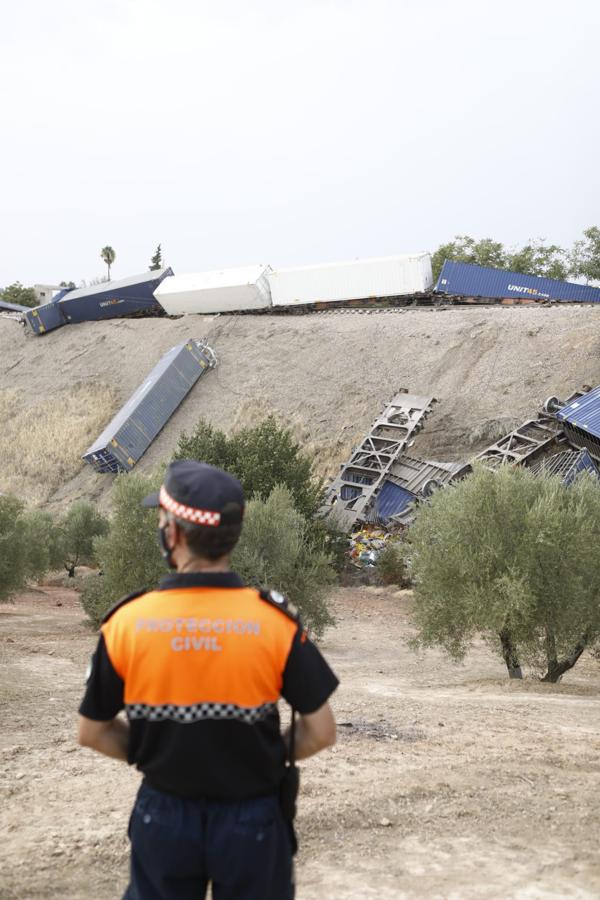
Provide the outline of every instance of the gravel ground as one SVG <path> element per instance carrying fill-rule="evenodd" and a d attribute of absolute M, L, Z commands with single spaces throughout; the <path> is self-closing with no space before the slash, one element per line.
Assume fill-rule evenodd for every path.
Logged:
<path fill-rule="evenodd" d="M 348 587 L 333 592 L 337 626 L 326 633 L 322 648 L 342 682 L 332 701 L 338 725 L 338 744 L 303 764 L 298 826 L 301 847 L 297 866 L 298 900 L 343 900 L 423 898 L 430 900 L 537 900 L 541 898 L 591 900 L 600 896 L 600 867 L 597 844 L 600 821 L 600 664 L 586 654 L 560 685 L 544 685 L 532 678 L 509 683 L 502 664 L 483 643 L 477 644 L 464 666 L 455 666 L 438 652 L 417 655 L 408 649 L 410 593 Z M 128 865 L 127 820 L 140 775 L 127 767 L 74 745 L 75 711 L 83 689 L 84 672 L 96 638 L 85 625 L 75 592 L 47 587 L 0 608 L 0 828 L 0 896 L 5 900 L 116 900 L 126 886 Z"/>

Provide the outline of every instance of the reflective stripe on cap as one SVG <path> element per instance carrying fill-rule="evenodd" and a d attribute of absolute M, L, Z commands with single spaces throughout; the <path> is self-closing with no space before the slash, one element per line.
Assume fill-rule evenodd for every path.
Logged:
<path fill-rule="evenodd" d="M 172 497 L 168 493 L 163 485 L 160 490 L 159 497 L 160 504 L 163 508 L 177 517 L 194 524 L 212 526 L 219 526 L 221 521 L 221 515 L 219 512 L 194 508 L 185 505 L 177 501 Z"/>

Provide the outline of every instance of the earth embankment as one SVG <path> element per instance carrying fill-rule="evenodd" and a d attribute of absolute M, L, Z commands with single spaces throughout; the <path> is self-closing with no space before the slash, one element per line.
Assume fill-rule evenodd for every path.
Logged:
<path fill-rule="evenodd" d="M 333 475 L 387 401 L 400 389 L 435 396 L 438 401 L 412 451 L 431 458 L 455 460 L 472 455 L 499 426 L 533 415 L 548 395 L 564 396 L 584 383 L 600 384 L 600 310 L 593 307 L 558 307 L 421 309 L 369 312 L 331 312 L 292 316 L 277 315 L 193 316 L 176 319 L 114 320 L 70 326 L 41 337 L 29 336 L 14 320 L 0 319 L 0 413 L 4 423 L 0 440 L 0 490 L 12 491 L 39 505 L 61 506 L 79 497 L 95 498 L 107 506 L 112 476 L 95 475 L 79 458 L 164 353 L 173 345 L 188 338 L 207 337 L 219 357 L 219 367 L 200 380 L 137 466 L 145 472 L 170 456 L 182 430 L 190 431 L 201 417 L 227 431 L 255 422 L 272 412 L 289 427 L 305 449 L 315 454 L 319 475 Z"/>

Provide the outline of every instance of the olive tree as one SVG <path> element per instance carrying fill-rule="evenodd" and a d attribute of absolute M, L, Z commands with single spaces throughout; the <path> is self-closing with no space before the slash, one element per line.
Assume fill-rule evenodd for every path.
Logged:
<path fill-rule="evenodd" d="M 158 516 L 156 510 L 143 508 L 140 503 L 146 495 L 157 490 L 162 480 L 159 472 L 147 477 L 136 472 L 117 476 L 112 492 L 112 503 L 113 511 L 108 532 L 94 539 L 94 552 L 101 568 L 102 575 L 86 579 L 81 598 L 83 607 L 93 623 L 97 625 L 108 610 L 119 598 L 134 591 L 153 587 L 167 570 L 158 548 L 157 539 Z"/>
<path fill-rule="evenodd" d="M 317 549 L 311 540 L 306 520 L 295 508 L 290 490 L 277 486 L 265 500 L 256 497 L 248 503 L 240 542 L 233 555 L 233 566 L 247 583 L 259 587 L 274 588 L 286 593 L 300 609 L 306 624 L 318 634 L 332 621 L 326 602 L 326 588 L 335 578 L 330 555 L 322 548 Z M 103 575 L 86 579 L 82 594 L 82 604 L 93 624 L 97 625 L 110 607 L 124 594 L 154 587 L 167 570 L 159 550 L 157 539 L 158 514 L 155 509 L 143 509 L 140 504 L 143 497 L 157 489 L 161 482 L 160 473 L 149 477 L 138 474 L 121 475 L 117 478 L 113 490 L 113 513 L 108 534 L 97 538 L 94 547 Z"/>
<path fill-rule="evenodd" d="M 28 571 L 25 535 L 24 510 L 24 505 L 19 499 L 12 495 L 2 494 L 0 498 L 0 603 L 11 599 L 16 593 L 24 587 Z"/>
<path fill-rule="evenodd" d="M 179 459 L 189 458 L 205 462 L 225 469 L 239 479 L 247 497 L 257 495 L 265 500 L 277 485 L 285 485 L 291 493 L 295 507 L 306 517 L 312 520 L 322 502 L 323 496 L 322 484 L 314 477 L 312 459 L 301 452 L 300 446 L 294 441 L 290 431 L 270 416 L 255 426 L 243 428 L 232 436 L 228 436 L 201 419 L 190 435 L 183 433 L 180 437 L 174 458 Z"/>
<path fill-rule="evenodd" d="M 94 541 L 96 537 L 107 533 L 109 527 L 107 519 L 99 513 L 94 505 L 88 501 L 80 500 L 71 505 L 58 524 L 57 546 L 54 552 L 54 557 L 59 559 L 70 577 L 74 577 L 76 566 L 93 564 L 97 561 L 94 546 Z"/>
<path fill-rule="evenodd" d="M 316 548 L 310 536 L 307 522 L 295 507 L 291 491 L 285 486 L 276 486 L 265 500 L 257 496 L 248 502 L 241 538 L 233 554 L 232 566 L 247 583 L 258 588 L 272 588 L 286 594 L 301 612 L 303 622 L 319 636 L 333 621 L 327 603 L 327 589 L 336 579 L 331 557 L 324 547 Z"/>
<path fill-rule="evenodd" d="M 505 467 L 496 472 L 480 469 L 457 485 L 435 494 L 427 505 L 422 505 L 408 537 L 408 559 L 415 586 L 414 622 L 418 632 L 415 645 L 441 645 L 456 661 L 464 658 L 475 635 L 481 632 L 502 656 L 511 677 L 521 677 L 521 660 L 544 672 L 542 680 L 555 682 L 576 663 L 584 649 L 600 636 L 600 556 L 597 550 L 600 537 L 600 483 L 584 473 L 568 488 L 557 477 L 533 476 L 527 470 Z"/>

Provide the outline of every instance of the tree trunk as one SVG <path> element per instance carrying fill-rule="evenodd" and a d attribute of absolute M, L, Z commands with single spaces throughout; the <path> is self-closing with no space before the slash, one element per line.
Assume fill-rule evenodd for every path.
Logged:
<path fill-rule="evenodd" d="M 68 567 L 68 577 L 71 578 L 75 577 L 75 565 L 72 565 Z"/>
<path fill-rule="evenodd" d="M 502 654 L 509 674 L 509 678 L 514 679 L 522 679 L 522 670 L 518 659 L 516 646 L 513 644 L 509 629 L 506 624 L 499 634 L 502 648 Z"/>
<path fill-rule="evenodd" d="M 556 644 L 554 634 L 551 628 L 546 626 L 546 635 L 547 672 L 541 679 L 542 682 L 551 683 L 557 683 L 564 673 L 574 666 L 582 654 L 587 644 L 587 635 L 584 634 L 571 653 L 559 661 L 557 657 Z"/>

